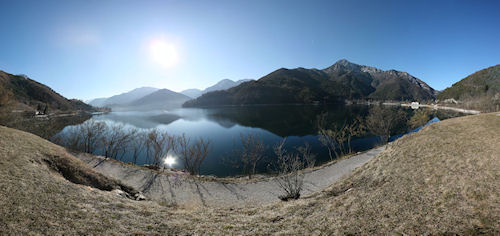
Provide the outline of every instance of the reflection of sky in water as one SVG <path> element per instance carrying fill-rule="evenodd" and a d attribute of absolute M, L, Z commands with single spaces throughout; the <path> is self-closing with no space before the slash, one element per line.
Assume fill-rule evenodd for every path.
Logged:
<path fill-rule="evenodd" d="M 171 111 L 141 112 L 115 112 L 95 116 L 91 119 L 104 121 L 109 124 L 118 123 L 124 124 L 128 128 L 136 128 L 147 130 L 154 128 L 165 130 L 170 134 L 175 135 L 185 134 L 193 142 L 200 137 L 210 140 L 212 144 L 212 150 L 202 165 L 201 174 L 211 174 L 219 176 L 236 175 L 242 172 L 228 164 L 229 160 L 236 158 L 234 150 L 240 148 L 240 134 L 246 135 L 251 134 L 261 137 L 268 149 L 266 162 L 272 162 L 275 157 L 272 151 L 273 146 L 281 140 L 280 134 L 293 134 L 287 136 L 286 150 L 294 151 L 296 147 L 309 143 L 314 154 L 316 154 L 317 163 L 322 163 L 329 160 L 327 149 L 322 146 L 315 135 L 316 131 L 311 127 L 317 115 L 325 111 L 316 107 L 296 107 L 280 107 L 275 109 L 254 107 L 249 109 L 240 107 L 223 109 L 179 109 Z M 333 114 L 330 122 L 342 122 L 350 117 L 366 114 L 366 107 L 351 107 L 347 109 L 343 108 L 328 110 L 329 114 Z M 354 151 L 361 151 L 371 148 L 376 145 L 378 140 L 373 137 L 353 139 L 352 146 Z M 260 172 L 265 172 L 268 167 L 268 163 L 263 163 L 257 167 Z M 137 164 L 148 164 L 143 153 L 138 159 Z M 182 163 L 179 159 L 171 165 L 176 168 L 182 168 Z M 126 154 L 121 161 L 132 162 L 132 156 Z M 432 122 L 439 121 L 436 117 Z"/>

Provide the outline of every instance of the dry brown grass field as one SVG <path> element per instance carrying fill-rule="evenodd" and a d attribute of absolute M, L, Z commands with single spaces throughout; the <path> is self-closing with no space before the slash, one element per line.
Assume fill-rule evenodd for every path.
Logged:
<path fill-rule="evenodd" d="M 167 206 L 151 201 L 137 201 L 117 195 L 111 188 L 135 192 L 119 182 L 96 173 L 62 148 L 34 135 L 0 126 L 0 235 L 13 234 L 38 234 L 43 235 L 66 234 L 144 234 L 148 235 L 221 234 L 251 235 L 260 234 L 305 235 L 355 234 L 374 235 L 397 233 L 412 234 L 500 234 L 500 116 L 492 113 L 450 119 L 430 125 L 419 132 L 404 137 L 390 144 L 387 149 L 350 175 L 320 193 L 297 200 L 259 207 L 223 208 L 209 208 L 186 206 Z"/>

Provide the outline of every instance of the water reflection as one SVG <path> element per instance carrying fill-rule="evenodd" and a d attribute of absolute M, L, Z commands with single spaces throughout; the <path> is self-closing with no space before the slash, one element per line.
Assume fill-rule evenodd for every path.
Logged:
<path fill-rule="evenodd" d="M 351 122 L 356 118 L 365 120 L 373 107 L 361 105 L 341 106 L 298 106 L 291 105 L 287 106 L 258 106 L 230 107 L 207 109 L 199 109 L 193 108 L 168 111 L 140 112 L 115 112 L 94 116 L 91 120 L 104 121 L 109 124 L 123 124 L 128 128 L 137 128 L 144 131 L 154 128 L 165 131 L 173 135 L 185 135 L 193 139 L 200 137 L 210 140 L 213 145 L 212 150 L 203 163 L 200 174 L 209 174 L 219 176 L 237 175 L 241 173 L 241 168 L 233 164 L 238 162 L 239 156 L 234 151 L 241 148 L 239 141 L 240 134 L 259 136 L 266 146 L 266 158 L 257 167 L 257 172 L 266 172 L 275 159 L 272 148 L 277 143 L 286 137 L 287 141 L 285 148 L 290 151 L 295 151 L 297 147 L 308 143 L 317 158 L 316 163 L 321 164 L 329 160 L 328 150 L 318 141 L 318 118 L 322 114 L 326 114 L 326 120 L 329 127 L 338 126 Z M 374 147 L 380 141 L 369 130 L 350 141 L 353 152 L 362 151 Z M 404 121 L 410 120 L 414 112 L 410 109 L 398 107 L 390 107 L 390 111 L 403 116 Z M 392 134 L 400 134 L 405 133 L 410 129 L 406 123 L 404 122 L 393 127 Z M 182 164 L 179 160 L 169 157 L 166 164 L 176 168 L 183 168 Z M 437 117 L 434 121 L 458 114 L 445 114 L 433 112 L 429 119 Z M 137 158 L 137 164 L 143 165 L 149 163 L 143 151 Z M 133 162 L 132 151 L 128 150 L 123 156 L 122 161 Z M 71 127 L 66 127 L 61 133 L 65 132 Z M 98 149 L 97 154 L 103 154 Z M 395 135 L 392 139 L 400 136 Z"/>

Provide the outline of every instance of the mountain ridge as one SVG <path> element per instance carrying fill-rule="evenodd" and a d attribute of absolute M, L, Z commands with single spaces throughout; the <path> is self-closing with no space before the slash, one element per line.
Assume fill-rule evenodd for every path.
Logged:
<path fill-rule="evenodd" d="M 49 111 L 72 111 L 77 110 L 92 111 L 96 110 L 93 107 L 77 99 L 69 99 L 61 95 L 48 86 L 32 79 L 25 75 L 14 75 L 0 70 L 0 97 L 2 101 L 0 106 L 9 104 L 17 109 L 32 111 L 40 110 L 38 108 L 48 106 Z"/>
<path fill-rule="evenodd" d="M 437 97 L 440 101 L 450 100 L 452 99 L 456 102 L 467 103 L 467 106 L 486 111 L 496 111 L 500 110 L 500 64 L 488 67 L 473 73 L 455 83 L 441 92 Z"/>
<path fill-rule="evenodd" d="M 225 90 L 239 85 L 245 82 L 252 81 L 252 79 L 243 79 L 235 81 L 234 81 L 230 79 L 222 79 L 215 84 L 204 89 L 205 90 L 195 89 L 187 89 L 180 92 L 181 93 L 192 98 L 196 98 L 204 94 L 209 92 L 221 90 Z"/>
<path fill-rule="evenodd" d="M 324 103 L 339 102 L 346 99 L 351 100 L 363 99 L 368 100 L 415 100 L 419 101 L 434 100 L 437 92 L 423 81 L 405 72 L 390 70 L 385 71 L 374 67 L 360 65 L 341 59 L 331 66 L 321 70 L 313 68 L 312 69 L 298 68 L 293 69 L 281 68 L 255 81 L 248 82 L 224 91 L 218 91 L 205 94 L 198 98 L 184 103 L 186 107 L 229 105 L 262 104 L 314 103 L 319 102 Z"/>
<path fill-rule="evenodd" d="M 158 90 L 160 90 L 158 88 L 150 87 L 144 86 L 146 87 L 141 87 L 116 95 L 106 98 L 100 98 L 94 99 L 89 102 L 89 104 L 96 106 L 103 107 L 107 106 L 120 105 L 124 105 L 133 101 L 141 98 Z"/>

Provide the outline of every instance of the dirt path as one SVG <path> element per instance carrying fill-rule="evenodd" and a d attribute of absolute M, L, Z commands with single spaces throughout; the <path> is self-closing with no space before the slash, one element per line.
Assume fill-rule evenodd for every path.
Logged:
<path fill-rule="evenodd" d="M 86 154 L 78 154 L 77 156 L 100 172 L 111 177 L 118 179 L 127 184 L 143 192 L 148 198 L 161 201 L 170 204 L 215 206 L 224 207 L 234 207 L 248 205 L 260 205 L 267 204 L 279 201 L 278 196 L 282 194 L 274 178 L 269 178 L 261 181 L 253 182 L 243 182 L 196 181 L 192 178 L 180 175 L 174 175 L 158 174 L 148 170 L 127 165 L 111 160 L 104 160 L 104 158 Z M 338 162 L 307 173 L 305 174 L 303 196 L 320 191 L 332 184 L 344 176 L 349 174 L 356 168 L 362 165 L 382 151 L 385 147 L 379 147 Z"/>

